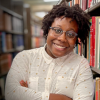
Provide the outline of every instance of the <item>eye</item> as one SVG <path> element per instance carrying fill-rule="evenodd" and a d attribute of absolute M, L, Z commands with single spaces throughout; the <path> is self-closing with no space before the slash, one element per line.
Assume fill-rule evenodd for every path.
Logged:
<path fill-rule="evenodd" d="M 67 32 L 67 36 L 71 38 L 75 37 L 75 33 L 73 32 Z"/>
<path fill-rule="evenodd" d="M 57 34 L 62 33 L 62 30 L 60 29 L 54 29 Z"/>

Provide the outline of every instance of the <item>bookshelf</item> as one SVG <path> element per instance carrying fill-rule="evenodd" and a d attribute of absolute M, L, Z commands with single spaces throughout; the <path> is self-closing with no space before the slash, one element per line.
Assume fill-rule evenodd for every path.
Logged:
<path fill-rule="evenodd" d="M 31 12 L 30 7 L 26 8 L 25 9 L 26 15 L 26 19 L 25 22 L 26 20 L 25 24 L 26 22 L 25 26 L 26 30 L 25 38 L 26 36 L 25 41 L 25 49 L 30 49 L 37 48 L 43 46 L 44 46 L 45 42 L 46 42 L 44 37 L 43 36 L 43 32 L 41 28 L 41 24 L 42 25 L 40 18 L 39 20 L 34 14 L 34 18 L 31 14 Z"/>
<path fill-rule="evenodd" d="M 34 23 L 34 21 L 31 25 L 31 35 L 32 39 L 31 37 L 32 43 L 32 48 L 37 48 L 43 46 L 44 46 L 44 45 L 46 41 L 44 37 L 43 36 L 43 30 L 41 28 L 41 24 L 37 23 Z"/>
<path fill-rule="evenodd" d="M 93 16 L 100 16 L 100 2 L 95 3 L 92 7 L 91 7 L 85 10 L 85 12 L 90 14 L 91 18 Z M 98 68 L 97 69 L 95 65 L 94 67 L 92 66 L 91 65 L 91 69 L 98 74 L 100 74 L 100 68 L 99 70 L 100 67 Z M 99 64 L 99 66 L 100 66 L 100 65 Z"/>
<path fill-rule="evenodd" d="M 92 40 L 93 42 L 91 43 L 91 41 L 89 40 L 91 38 L 91 36 L 87 39 L 86 43 L 87 42 L 86 45 L 81 44 L 81 47 L 80 47 L 80 45 L 77 46 L 76 50 L 78 54 L 82 55 L 88 59 L 89 63 L 90 63 L 90 60 L 91 59 L 90 56 L 91 56 L 91 52 L 90 52 L 91 47 L 89 47 L 89 45 L 91 46 L 90 44 L 92 44 L 93 45 L 92 48 L 94 49 L 92 50 L 92 56 L 94 56 L 92 57 L 92 63 L 95 62 L 95 64 L 90 64 L 92 71 L 95 72 L 95 73 L 100 75 L 100 60 L 99 60 L 99 63 L 96 61 L 98 58 L 97 54 L 99 54 L 99 53 L 97 53 L 97 49 L 98 49 L 98 51 L 100 51 L 100 49 L 97 44 L 99 44 L 98 42 L 100 41 L 98 40 L 98 42 L 96 42 L 97 41 L 97 38 L 99 35 L 98 35 L 99 34 L 99 31 L 97 33 L 96 30 L 99 30 L 99 26 L 98 29 L 96 28 L 99 24 L 98 25 L 94 27 L 94 29 L 93 29 L 93 27 L 92 27 L 92 30 L 94 30 L 94 31 L 92 31 L 92 35 L 94 35 L 92 36 L 93 40 Z M 98 0 L 96 1 L 96 0 L 71 0 L 69 3 L 70 4 L 70 6 L 73 6 L 74 4 L 79 4 L 79 6 L 87 13 L 91 16 L 91 19 L 92 19 L 91 23 L 92 23 L 92 26 L 94 26 L 94 23 L 93 23 L 93 17 L 99 17 L 100 16 L 100 0 Z M 91 29 L 89 35 L 91 35 Z M 95 20 L 98 20 L 95 18 Z M 81 50 L 78 49 L 81 48 Z M 95 31 L 95 33 L 93 33 Z M 100 56 L 99 59 L 100 59 Z M 83 1 L 85 1 L 83 2 Z M 93 37 L 93 36 L 95 36 Z M 94 39 L 94 38 L 96 38 Z M 90 42 L 90 44 L 89 43 Z M 93 43 L 93 42 L 95 42 Z M 95 22 L 96 23 L 96 22 Z M 96 24 L 95 24 L 96 25 Z M 97 36 L 96 35 L 97 35 Z M 97 47 L 98 47 L 98 48 Z M 84 54 L 83 53 L 84 53 Z M 94 57 L 95 56 L 95 57 Z"/>
<path fill-rule="evenodd" d="M 21 51 L 25 48 L 24 41 L 24 20 L 23 16 L 16 13 L 17 12 L 12 11 L 7 8 L 4 7 L 0 5 L 0 100 L 5 100 L 4 93 L 5 84 L 6 76 L 11 66 L 12 61 L 16 54 Z"/>
<path fill-rule="evenodd" d="M 88 13 L 98 9 L 100 9 L 100 2 L 99 2 L 95 4 L 90 8 L 85 10 L 86 13 Z M 100 13 L 99 12 L 99 14 L 100 14 Z"/>
<path fill-rule="evenodd" d="M 100 70 L 96 69 L 98 68 L 91 67 L 92 70 L 97 73 L 100 74 Z"/>
<path fill-rule="evenodd" d="M 69 6 L 73 6 L 75 4 L 79 4 L 79 5 L 84 11 L 90 15 L 91 19 L 90 18 L 90 23 L 91 23 L 89 36 L 86 41 L 86 43 L 84 46 L 81 42 L 81 45 L 79 45 L 76 47 L 76 51 L 75 52 L 80 55 L 86 57 L 89 62 L 93 75 L 94 92 L 94 96 L 93 100 L 100 100 L 100 83 L 99 85 L 100 79 L 100 0 L 72 0 L 68 3 L 72 5 Z"/>

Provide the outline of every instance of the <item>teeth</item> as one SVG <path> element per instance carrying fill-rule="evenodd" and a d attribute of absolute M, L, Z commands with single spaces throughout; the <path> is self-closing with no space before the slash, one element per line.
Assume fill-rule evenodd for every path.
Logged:
<path fill-rule="evenodd" d="M 63 47 L 55 44 L 58 48 L 65 48 L 67 47 Z"/>

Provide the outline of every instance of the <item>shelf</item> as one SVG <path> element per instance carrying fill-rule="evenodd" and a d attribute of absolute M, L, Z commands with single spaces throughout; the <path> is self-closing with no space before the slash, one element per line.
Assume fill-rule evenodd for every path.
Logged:
<path fill-rule="evenodd" d="M 43 38 L 45 37 L 41 36 L 32 35 L 32 37 Z"/>
<path fill-rule="evenodd" d="M 100 74 L 100 69 L 94 68 L 96 67 L 91 67 L 92 70 L 97 73 Z"/>
<path fill-rule="evenodd" d="M 4 72 L 6 73 L 0 74 L 0 78 L 7 75 L 8 72 Z"/>
<path fill-rule="evenodd" d="M 4 7 L 0 5 L 0 7 L 3 11 L 8 13 L 12 15 L 21 19 L 23 19 L 23 16 L 20 15 Z"/>
<path fill-rule="evenodd" d="M 100 2 L 97 3 L 88 9 L 85 10 L 86 13 L 88 13 L 100 7 Z"/>
<path fill-rule="evenodd" d="M 2 32 L 4 32 L 14 34 L 23 35 L 23 33 L 19 32 L 10 31 L 0 30 Z"/>
<path fill-rule="evenodd" d="M 0 100 L 5 100 L 5 97 L 4 96 L 0 96 Z"/>
<path fill-rule="evenodd" d="M 1 54 L 7 53 L 18 52 L 24 50 L 24 48 L 20 48 L 18 49 L 14 49 L 3 52 L 0 53 Z"/>

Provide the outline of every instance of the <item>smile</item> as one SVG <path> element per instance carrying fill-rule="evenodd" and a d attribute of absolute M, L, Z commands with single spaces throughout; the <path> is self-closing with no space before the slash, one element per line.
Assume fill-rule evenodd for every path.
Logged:
<path fill-rule="evenodd" d="M 59 50 L 65 50 L 66 47 L 61 46 L 54 43 L 55 48 Z"/>

